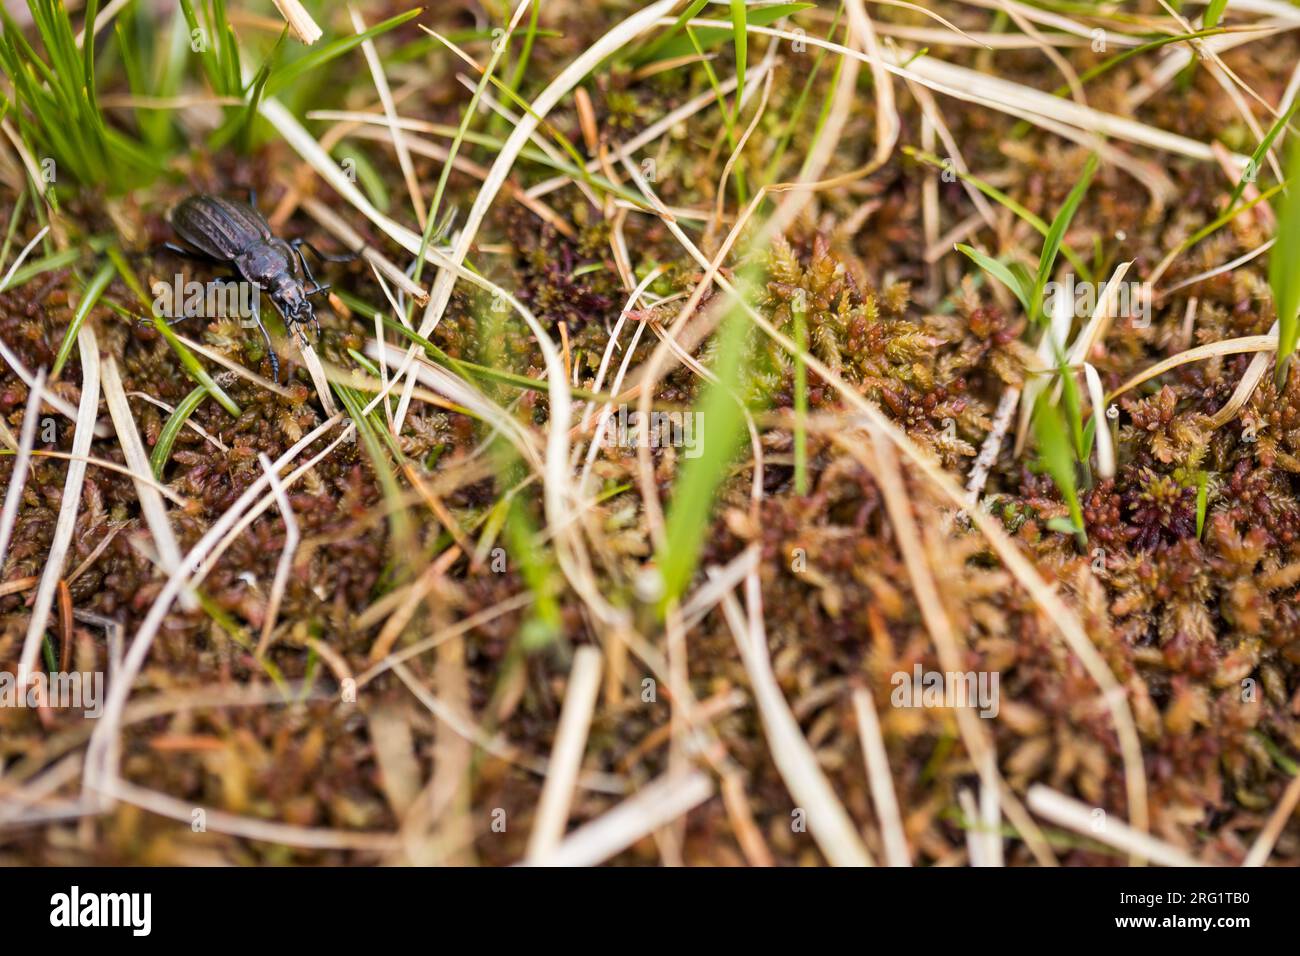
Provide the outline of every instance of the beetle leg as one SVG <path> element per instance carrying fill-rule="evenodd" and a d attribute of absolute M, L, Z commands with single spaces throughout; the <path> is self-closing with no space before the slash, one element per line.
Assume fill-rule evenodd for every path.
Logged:
<path fill-rule="evenodd" d="M 280 370 L 278 358 L 274 350 L 270 345 L 270 339 L 263 327 L 263 333 L 267 340 L 268 346 L 268 356 L 271 362 L 273 371 L 273 380 L 276 385 L 279 385 L 279 372 Z"/>
<path fill-rule="evenodd" d="M 295 261 L 298 265 L 302 273 L 311 284 L 314 289 L 320 289 L 320 283 L 315 278 L 305 257 L 302 253 L 300 246 L 304 244 L 303 240 L 295 240 L 285 244 L 291 253 Z M 314 291 L 305 293 L 308 295 L 314 294 Z"/>
<path fill-rule="evenodd" d="M 304 302 L 304 307 L 306 311 L 307 315 L 310 319 L 311 325 L 317 341 L 319 341 L 320 335 L 320 327 L 319 320 L 309 302 Z M 304 332 L 304 341 L 306 336 Z"/>
<path fill-rule="evenodd" d="M 301 312 L 285 317 L 286 328 L 291 331 L 300 348 L 310 344 L 305 327 L 306 323 L 302 317 Z M 313 312 L 308 305 L 307 313 L 312 323 L 317 339 L 319 339 L 319 325 Z"/>
<path fill-rule="evenodd" d="M 165 325 L 170 327 L 194 317 L 195 316 L 180 316 L 175 318 L 163 319 Z M 154 328 L 153 318 L 137 318 L 137 325 L 141 328 Z"/>
<path fill-rule="evenodd" d="M 310 251 L 320 260 L 326 262 L 350 262 L 355 260 L 360 257 L 360 252 L 351 252 L 344 254 L 338 254 L 332 255 L 322 253 L 313 245 L 305 239 L 299 238 L 291 241 L 290 245 L 296 249 L 300 247 L 304 247 Z"/>
<path fill-rule="evenodd" d="M 323 290 L 329 290 L 329 285 L 323 286 L 316 279 L 299 247 L 301 240 L 296 240 L 292 242 L 276 239 L 274 243 L 287 249 L 299 269 L 311 285 L 309 289 L 304 287 L 304 296 L 314 295 Z"/>
<path fill-rule="evenodd" d="M 315 278 L 305 257 L 297 246 L 290 245 L 299 263 L 303 273 L 310 283 L 315 287 L 319 287 L 319 282 Z"/>
<path fill-rule="evenodd" d="M 245 321 L 250 317 L 253 323 L 261 332 L 266 344 L 268 357 L 271 361 L 275 383 L 279 383 L 279 361 L 268 331 L 261 319 L 256 299 L 253 306 L 253 314 L 247 317 L 238 315 L 238 320 L 242 328 L 249 328 Z M 229 278 L 217 278 L 212 281 L 224 286 L 231 284 L 237 285 L 245 280 L 240 275 Z M 253 283 L 255 295 L 260 298 L 261 293 L 260 288 L 257 284 Z"/>
<path fill-rule="evenodd" d="M 266 344 L 268 357 L 272 365 L 273 373 L 273 378 L 276 384 L 279 385 L 279 362 L 269 333 L 259 317 L 257 321 L 257 325 L 263 336 Z"/>
<path fill-rule="evenodd" d="M 205 254 L 192 249 L 185 248 L 172 242 L 165 242 L 158 248 L 190 260 L 209 263 L 216 263 L 220 261 L 213 258 Z"/>
<path fill-rule="evenodd" d="M 327 255 L 322 253 L 306 240 L 300 238 L 292 240 L 288 244 L 295 255 L 304 274 L 311 284 L 311 288 L 305 290 L 305 295 L 309 297 L 328 292 L 331 288 L 331 284 L 321 284 L 315 277 L 302 251 L 304 247 L 324 262 L 347 262 L 352 261 L 359 257 L 359 253 L 350 253 L 346 255 Z M 313 323 L 319 335 L 319 322 L 313 312 Z"/>
<path fill-rule="evenodd" d="M 310 344 L 302 322 L 301 323 L 296 316 L 291 322 L 289 327 L 299 347 L 302 348 Z"/>

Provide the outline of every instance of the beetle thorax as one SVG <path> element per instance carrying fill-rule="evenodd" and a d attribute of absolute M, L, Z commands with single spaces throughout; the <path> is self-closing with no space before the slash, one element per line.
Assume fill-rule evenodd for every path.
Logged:
<path fill-rule="evenodd" d="M 295 281 L 292 264 L 286 256 L 273 246 L 258 244 L 235 259 L 235 265 L 244 277 L 270 292 L 286 280 Z"/>

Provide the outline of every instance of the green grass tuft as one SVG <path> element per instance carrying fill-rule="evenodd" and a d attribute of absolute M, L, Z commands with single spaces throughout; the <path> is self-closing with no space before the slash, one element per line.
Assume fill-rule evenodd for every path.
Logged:
<path fill-rule="evenodd" d="M 151 181 L 162 171 L 162 157 L 150 152 L 145 144 L 108 125 L 99 106 L 95 77 L 94 44 L 89 42 L 79 51 L 75 41 L 76 30 L 64 5 L 56 0 L 30 0 L 29 9 L 45 56 L 37 51 L 5 9 L 0 9 L 5 29 L 0 36 L 0 65 L 10 82 L 19 108 L 14 111 L 20 133 L 42 166 L 41 173 L 52 186 L 60 182 L 65 171 L 82 184 L 106 186 L 116 194 Z M 86 19 L 92 22 L 99 5 L 94 0 L 86 6 Z"/>

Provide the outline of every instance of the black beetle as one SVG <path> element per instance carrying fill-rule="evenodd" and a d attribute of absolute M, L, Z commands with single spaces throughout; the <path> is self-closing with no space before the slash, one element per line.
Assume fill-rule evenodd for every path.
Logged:
<path fill-rule="evenodd" d="M 352 261 L 357 255 L 327 256 L 302 239 L 287 241 L 275 236 L 266 220 L 257 210 L 253 195 L 248 204 L 206 194 L 194 194 L 181 201 L 171 212 L 171 225 L 186 247 L 167 242 L 164 248 L 186 257 L 233 265 L 242 277 L 268 296 L 284 320 L 287 329 L 305 339 L 304 326 L 310 323 L 319 337 L 319 325 L 309 298 L 329 290 L 330 285 L 322 285 L 314 278 L 302 252 L 304 246 L 323 261 Z M 266 341 L 275 379 L 278 384 L 279 363 L 267 331 L 258 318 L 257 323 Z M 299 273 L 312 285 L 306 288 Z"/>

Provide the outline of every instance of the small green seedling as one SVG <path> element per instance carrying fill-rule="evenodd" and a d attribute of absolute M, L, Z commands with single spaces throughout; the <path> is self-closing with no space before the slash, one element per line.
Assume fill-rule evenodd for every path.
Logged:
<path fill-rule="evenodd" d="M 1049 521 L 1048 526 L 1055 530 L 1073 534 L 1080 547 L 1086 547 L 1086 536 L 1077 487 L 1076 458 L 1067 433 L 1067 425 L 1046 391 L 1039 398 L 1034 411 L 1033 425 L 1039 453 L 1039 465 L 1048 473 L 1066 501 L 1070 514 L 1069 523 L 1059 519 Z"/>
<path fill-rule="evenodd" d="M 1021 303 L 1032 324 L 1041 324 L 1046 318 L 1042 302 L 1043 295 L 1062 247 L 1065 234 L 1089 186 L 1097 168 L 1097 158 L 1095 154 L 1089 156 L 1082 175 L 1071 191 L 1045 234 L 1036 272 L 1031 276 L 1028 269 L 1021 263 L 1004 264 L 962 243 L 955 247 L 991 275 L 1009 288 Z"/>

